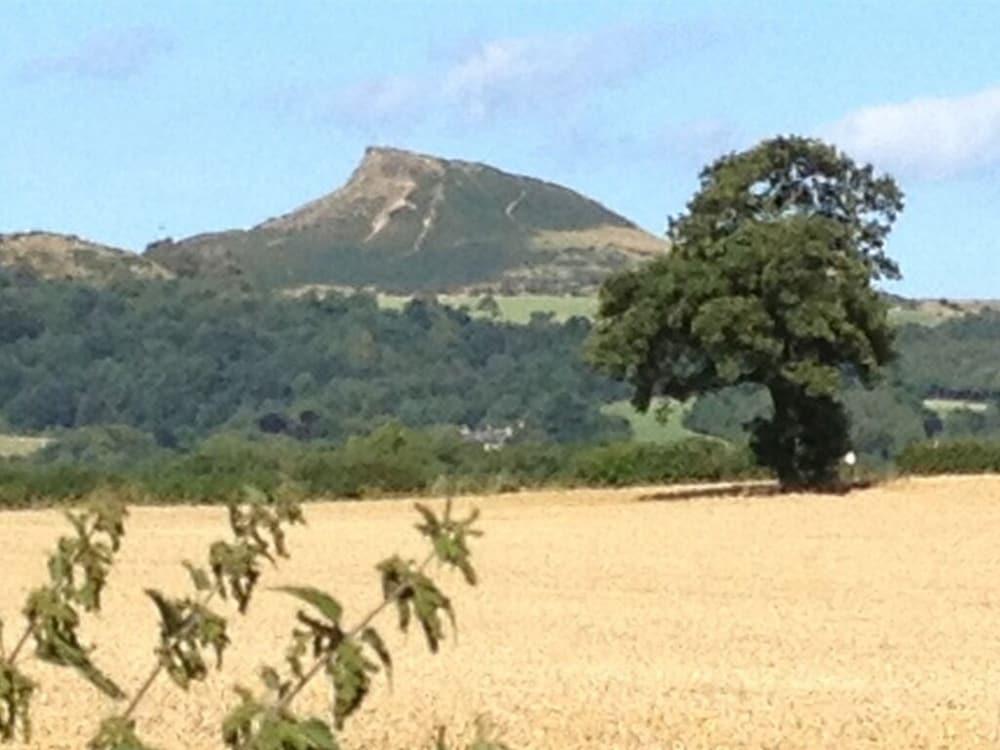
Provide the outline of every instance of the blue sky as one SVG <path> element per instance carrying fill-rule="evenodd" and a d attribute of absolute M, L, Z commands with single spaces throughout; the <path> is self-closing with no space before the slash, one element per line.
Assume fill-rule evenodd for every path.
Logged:
<path fill-rule="evenodd" d="M 0 4 L 0 232 L 39 229 L 67 232 L 137 250 L 158 237 L 250 226 L 332 190 L 344 181 L 368 144 L 390 145 L 483 162 L 572 186 L 658 233 L 691 195 L 699 167 L 715 156 L 781 132 L 819 135 L 897 177 L 907 195 L 907 208 L 889 244 L 905 275 L 892 290 L 913 296 L 1000 297 L 1000 2 L 627 2 L 528 2 L 461 0 L 426 2 L 195 2 L 58 2 L 6 0 Z"/>

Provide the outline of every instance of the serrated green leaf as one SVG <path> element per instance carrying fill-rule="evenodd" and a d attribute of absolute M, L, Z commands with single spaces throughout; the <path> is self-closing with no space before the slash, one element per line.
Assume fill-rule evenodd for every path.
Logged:
<path fill-rule="evenodd" d="M 252 595 L 260 576 L 260 571 L 257 564 L 258 551 L 251 545 L 242 540 L 234 544 L 219 541 L 212 544 L 209 554 L 211 568 L 219 594 L 224 598 L 232 595 L 236 600 L 240 614 L 245 613 Z"/>
<path fill-rule="evenodd" d="M 240 704 L 228 713 L 222 724 L 223 741 L 230 750 L 338 750 L 338 745 L 328 725 L 319 719 L 300 720 L 286 711 L 278 712 L 256 700 L 248 690 L 237 687 L 236 691 L 241 699 Z"/>
<path fill-rule="evenodd" d="M 87 746 L 88 750 L 156 750 L 140 740 L 135 731 L 135 722 L 126 718 L 115 716 L 104 720 L 101 724 L 96 735 L 89 742 Z"/>
<path fill-rule="evenodd" d="M 383 666 L 385 670 L 387 678 L 391 684 L 392 676 L 392 667 L 393 667 L 391 654 L 380 634 L 372 627 L 367 627 L 360 633 L 360 640 L 372 649 Z"/>
<path fill-rule="evenodd" d="M 129 516 L 126 504 L 111 496 L 105 496 L 91 501 L 87 507 L 87 513 L 94 522 L 93 531 L 107 536 L 113 552 L 117 552 L 120 548 L 121 541 L 125 534 L 124 520 Z"/>
<path fill-rule="evenodd" d="M 210 590 L 212 586 L 211 580 L 207 572 L 203 569 L 194 565 L 190 562 L 185 560 L 183 564 L 189 573 L 192 583 L 196 590 L 200 592 Z"/>
<path fill-rule="evenodd" d="M 414 577 L 413 588 L 413 609 L 414 615 L 420 623 L 430 649 L 434 654 L 438 651 L 440 642 L 444 636 L 444 628 L 440 618 L 439 612 L 443 610 L 448 616 L 454 629 L 455 623 L 454 613 L 450 601 L 436 586 L 430 579 L 417 573 Z"/>
<path fill-rule="evenodd" d="M 431 509 L 423 503 L 415 502 L 414 507 L 423 518 L 424 524 L 418 524 L 416 528 L 426 535 L 433 537 L 438 533 L 441 527 L 441 523 Z"/>
<path fill-rule="evenodd" d="M 38 658 L 53 664 L 74 668 L 86 679 L 108 696 L 117 699 L 123 698 L 124 694 L 116 684 L 93 664 L 87 651 L 78 639 L 79 616 L 73 606 L 62 598 L 59 591 L 51 587 L 42 587 L 30 593 L 23 612 L 29 622 L 36 647 L 35 652 Z"/>
<path fill-rule="evenodd" d="M 324 722 L 318 719 L 312 719 L 299 723 L 298 730 L 301 736 L 308 744 L 303 746 L 302 750 L 337 750 L 337 744 L 333 735 L 328 725 Z"/>
<path fill-rule="evenodd" d="M 336 599 L 315 587 L 306 587 L 286 586 L 273 588 L 273 590 L 288 594 L 310 605 L 326 618 L 331 625 L 338 625 L 343 611 L 342 607 Z"/>
<path fill-rule="evenodd" d="M 25 742 L 30 742 L 32 726 L 30 718 L 30 703 L 36 686 L 34 682 L 9 663 L 0 661 L 0 742 L 14 741 L 19 733 Z"/>
<path fill-rule="evenodd" d="M 174 600 L 167 598 L 156 589 L 146 589 L 145 593 L 154 603 L 160 615 L 161 637 L 173 637 L 181 630 L 185 622 L 185 615 L 178 603 Z"/>
<path fill-rule="evenodd" d="M 182 689 L 187 689 L 192 681 L 202 680 L 207 676 L 208 668 L 202 652 L 204 648 L 213 648 L 217 668 L 221 667 L 224 650 L 229 644 L 226 620 L 209 609 L 204 604 L 189 599 L 169 598 L 154 590 L 147 590 L 147 594 L 155 603 L 160 613 L 160 642 L 156 650 L 160 662 L 170 678 Z"/>
<path fill-rule="evenodd" d="M 377 666 L 365 657 L 359 644 L 355 640 L 345 639 L 339 646 L 327 664 L 327 672 L 331 677 L 334 693 L 334 725 L 339 731 L 343 726 L 345 720 L 359 708 L 370 689 L 370 674 L 377 671 Z"/>
<path fill-rule="evenodd" d="M 262 724 L 255 739 L 258 744 L 253 745 L 254 750 L 304 750 L 338 750 L 333 734 L 325 723 L 317 719 L 304 721 L 288 718 L 268 718 Z"/>

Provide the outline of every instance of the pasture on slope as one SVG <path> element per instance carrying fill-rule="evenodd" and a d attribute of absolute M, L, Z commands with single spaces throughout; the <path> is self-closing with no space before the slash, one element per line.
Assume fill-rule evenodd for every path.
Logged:
<path fill-rule="evenodd" d="M 545 492 L 459 499 L 482 508 L 485 535 L 473 549 L 482 584 L 472 591 L 445 575 L 440 582 L 453 597 L 461 631 L 435 658 L 426 654 L 419 633 L 389 639 L 397 663 L 393 690 L 379 682 L 371 702 L 349 725 L 344 746 L 374 750 L 430 747 L 434 724 L 445 723 L 466 738 L 477 713 L 489 717 L 511 747 L 538 750 L 585 748 L 710 748 L 983 747 L 995 742 L 1000 694 L 999 590 L 1000 477 L 901 481 L 844 496 L 775 495 L 715 496 L 705 488 L 640 488 L 617 491 Z M 198 559 L 225 528 L 222 508 L 135 508 L 119 568 L 113 573 L 99 625 L 87 624 L 88 639 L 107 627 L 95 660 L 133 689 L 149 666 L 155 634 L 154 611 L 140 590 L 147 585 L 185 591 L 184 558 Z M 422 548 L 409 502 L 383 501 L 308 505 L 308 526 L 291 531 L 292 560 L 266 575 L 264 587 L 296 582 L 334 591 L 346 605 L 348 622 L 378 599 L 373 563 L 394 551 L 416 556 Z M 263 661 L 279 661 L 297 606 L 285 596 L 263 590 L 245 619 L 234 618 L 233 641 L 223 671 L 185 694 L 162 681 L 138 718 L 148 738 L 164 748 L 218 748 L 218 719 L 233 701 L 232 684 L 252 684 Z M 5 512 L 0 523 L 0 611 L 10 630 L 28 588 L 44 580 L 44 555 L 65 524 L 55 511 Z M 96 719 L 111 707 L 88 686 L 33 661 L 25 664 L 42 680 L 33 749 L 80 749 Z M 328 697 L 316 688 L 301 707 L 323 712 Z"/>
<path fill-rule="evenodd" d="M 527 323 L 534 313 L 551 313 L 556 320 L 563 321 L 575 315 L 593 319 L 598 309 L 598 299 L 596 295 L 521 294 L 505 294 L 497 293 L 491 295 L 498 306 L 501 320 L 519 324 Z M 1000 302 L 993 300 L 972 300 L 944 303 L 932 300 L 911 300 L 903 304 L 893 304 L 889 309 L 890 320 L 899 325 L 914 324 L 932 327 L 952 319 L 965 315 L 1000 309 Z M 453 307 L 467 307 L 473 315 L 486 316 L 485 312 L 475 309 L 486 294 L 468 293 L 440 293 L 435 295 L 440 303 Z M 378 293 L 377 298 L 380 306 L 386 309 L 401 309 L 412 299 L 413 295 Z"/>
<path fill-rule="evenodd" d="M 39 451 L 52 441 L 47 438 L 23 436 L 0 434 L 0 458 L 10 458 L 27 457 Z"/>
<path fill-rule="evenodd" d="M 666 419 L 662 422 L 657 412 L 660 402 L 655 402 L 647 412 L 640 412 L 627 399 L 604 405 L 601 410 L 604 415 L 621 417 L 628 420 L 633 439 L 639 442 L 646 442 L 667 444 L 700 436 L 700 434 L 685 427 L 684 418 L 694 404 L 694 399 L 683 402 L 671 402 Z"/>

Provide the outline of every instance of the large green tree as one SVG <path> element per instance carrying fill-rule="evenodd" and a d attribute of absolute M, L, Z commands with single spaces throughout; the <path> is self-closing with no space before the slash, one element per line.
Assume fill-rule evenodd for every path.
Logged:
<path fill-rule="evenodd" d="M 669 234 L 673 247 L 668 256 L 610 278 L 601 290 L 599 318 L 590 342 L 589 356 L 603 371 L 634 386 L 633 404 L 644 410 L 658 394 L 681 399 L 745 382 L 763 385 L 772 396 L 773 416 L 752 423 L 752 445 L 761 463 L 773 468 L 784 486 L 818 485 L 835 478 L 837 461 L 849 448 L 849 423 L 839 395 L 845 376 L 871 386 L 893 352 L 887 305 L 871 284 L 882 277 L 899 278 L 898 266 L 885 254 L 884 243 L 902 204 L 902 194 L 891 178 L 874 174 L 871 166 L 859 166 L 832 146 L 813 139 L 785 137 L 768 140 L 747 151 L 724 156 L 701 172 L 700 187 L 684 214 L 671 221 Z"/>

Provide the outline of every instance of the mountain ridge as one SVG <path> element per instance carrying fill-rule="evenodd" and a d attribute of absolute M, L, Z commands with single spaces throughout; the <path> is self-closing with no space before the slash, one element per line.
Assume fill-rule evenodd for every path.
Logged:
<path fill-rule="evenodd" d="M 153 243 L 145 254 L 181 275 L 241 274 L 274 286 L 326 283 L 380 286 L 400 291 L 445 291 L 474 286 L 502 291 L 591 292 L 613 271 L 667 251 L 668 244 L 594 200 L 558 184 L 523 175 L 512 174 L 486 164 L 423 154 L 391 147 L 371 146 L 343 185 L 332 192 L 248 229 L 202 234 L 182 240 Z"/>

